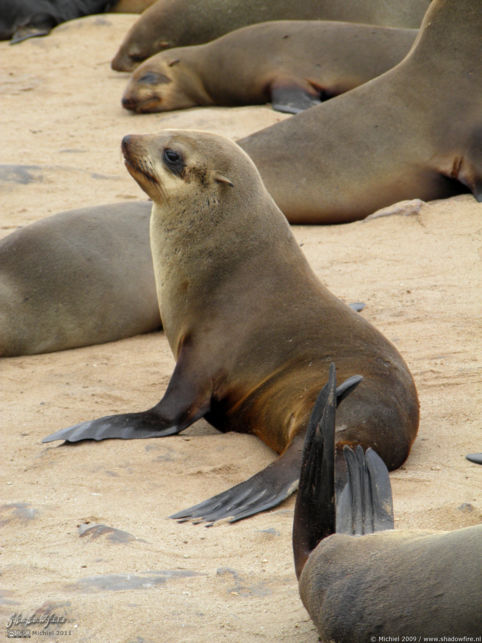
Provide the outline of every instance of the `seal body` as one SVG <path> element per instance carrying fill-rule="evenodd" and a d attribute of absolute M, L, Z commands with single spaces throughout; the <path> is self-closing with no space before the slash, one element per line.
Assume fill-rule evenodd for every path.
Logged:
<path fill-rule="evenodd" d="M 146 202 L 129 202 L 64 212 L 44 219 L 15 231 L 0 241 L 0 355 L 8 356 L 49 352 L 110 341 L 159 328 L 160 324 L 151 258 L 149 252 L 149 226 L 150 204 Z"/>
<path fill-rule="evenodd" d="M 113 4 L 112 0 L 2 0 L 0 16 L 0 40 L 11 40 L 12 44 L 16 43 L 31 37 L 47 35 L 56 25 L 76 18 L 106 11 Z"/>
<path fill-rule="evenodd" d="M 405 199 L 433 200 L 469 190 L 482 201 L 482 95 L 478 88 L 482 85 L 482 68 L 479 63 L 482 25 L 482 5 L 471 0 L 433 0 L 414 44 L 404 60 L 386 73 L 343 95 L 238 141 L 255 162 L 268 189 L 283 212 L 293 223 L 333 223 L 360 219 L 376 210 Z"/>
<path fill-rule="evenodd" d="M 386 636 L 426 636 L 441 637 L 445 635 L 476 636 L 480 634 L 482 535 L 482 526 L 478 525 L 450 532 L 435 532 L 418 530 L 382 531 L 358 537 L 345 534 L 334 534 L 323 540 L 310 556 L 300 576 L 300 594 L 306 609 L 317 626 L 322 641 L 356 643 L 369 640 L 369 635 Z"/>
<path fill-rule="evenodd" d="M 176 434 L 202 416 L 221 431 L 251 432 L 282 456 L 265 470 L 214 500 L 215 509 L 207 501 L 195 510 L 173 516 L 177 518 L 200 517 L 210 521 L 223 517 L 238 519 L 279 503 L 295 489 L 300 465 L 302 438 L 316 395 L 324 383 L 330 361 L 336 360 L 342 378 L 359 372 L 365 379 L 341 410 L 337 432 L 337 444 L 353 443 L 376 446 L 390 468 L 398 467 L 407 456 L 418 427 L 418 402 L 414 382 L 400 354 L 377 330 L 328 291 L 314 275 L 291 233 L 288 223 L 267 192 L 252 161 L 233 142 L 213 134 L 165 130 L 161 136 L 127 136 L 122 144 L 128 170 L 153 200 L 150 233 L 155 278 L 163 325 L 177 364 L 163 399 L 149 411 L 97 419 L 54 433 L 44 441 L 148 437 Z"/>
<path fill-rule="evenodd" d="M 417 530 L 393 530 L 393 505 L 388 469 L 373 449 L 344 447 L 343 458 L 335 457 L 336 408 L 359 384 L 355 381 L 336 388 L 335 367 L 332 363 L 327 383 L 318 397 L 306 433 L 293 526 L 293 549 L 301 599 L 317 628 L 322 642 L 357 643 L 393 636 L 410 638 L 477 635 L 480 630 L 480 606 L 482 599 L 482 525 L 449 532 L 437 532 Z"/>
<path fill-rule="evenodd" d="M 418 28 L 430 0 L 407 0 L 402 3 L 397 0 L 354 0 L 348 3 L 343 0 L 323 0 L 316 2 L 301 0 L 295 3 L 284 0 L 272 0 L 268 3 L 262 3 L 255 0 L 230 0 L 228 12 L 224 0 L 205 0 L 194 4 L 189 0 L 158 0 L 153 6 L 149 7 L 130 29 L 111 63 L 112 68 L 118 71 L 132 71 L 137 64 L 163 49 L 205 43 L 231 31 L 251 24 L 273 20 L 332 20 L 385 25 L 397 27 Z"/>
<path fill-rule="evenodd" d="M 367 81 L 397 64 L 408 52 L 417 34 L 417 30 L 324 21 L 274 21 L 244 27 L 203 45 L 169 49 L 148 59 L 134 71 L 123 95 L 123 106 L 135 112 L 149 112 L 164 111 L 202 105 L 232 105 L 272 103 L 278 110 L 295 112 L 318 103 L 323 99 L 342 93 Z"/>
<path fill-rule="evenodd" d="M 157 0 L 119 0 L 114 3 L 110 11 L 114 13 L 141 13 L 153 4 Z"/>

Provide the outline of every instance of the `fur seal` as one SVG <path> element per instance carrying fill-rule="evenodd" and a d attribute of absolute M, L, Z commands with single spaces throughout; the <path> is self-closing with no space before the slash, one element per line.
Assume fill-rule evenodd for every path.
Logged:
<path fill-rule="evenodd" d="M 110 10 L 113 13 L 141 13 L 153 4 L 157 0 L 118 0 Z"/>
<path fill-rule="evenodd" d="M 418 198 L 425 201 L 447 197 L 470 189 L 478 200 L 482 201 L 482 92 L 482 67 L 479 63 L 482 26 L 482 4 L 471 0 L 433 0 L 412 49 L 404 60 L 392 69 L 365 84 L 312 109 L 242 139 L 238 143 L 254 160 L 267 187 L 280 208 L 292 223 L 335 223 L 361 219 L 376 210 L 402 200 Z"/>
<path fill-rule="evenodd" d="M 225 106 L 272 103 L 274 108 L 280 111 L 294 113 L 319 104 L 321 100 L 340 94 L 361 84 L 393 67 L 408 53 L 418 30 L 322 21 L 272 21 L 244 27 L 203 45 L 170 49 L 148 59 L 135 70 L 125 90 L 122 101 L 124 107 L 135 112 L 158 112 L 204 105 L 218 105 Z"/>
<path fill-rule="evenodd" d="M 348 2 L 344 0 L 299 0 L 295 3 L 287 0 L 275 0 L 265 3 L 254 0 L 230 0 L 228 12 L 225 0 L 202 0 L 194 3 L 190 0 L 159 0 L 148 8 L 130 29 L 111 63 L 112 69 L 119 71 L 132 71 L 140 62 L 164 49 L 205 43 L 231 31 L 252 24 L 273 20 L 331 20 L 399 27 L 418 28 L 430 1 L 426 0 L 354 0 Z"/>
<path fill-rule="evenodd" d="M 290 226 L 266 190 L 252 161 L 234 142 L 217 135 L 193 131 L 166 130 L 159 136 L 126 136 L 121 143 L 128 171 L 153 200 L 150 234 L 155 276 L 163 326 L 177 363 L 162 401 L 147 411 L 105 417 L 64 429 L 44 438 L 44 442 L 158 437 L 177 434 L 202 416 L 220 431 L 252 432 L 281 456 L 263 471 L 210 500 L 171 517 L 178 519 L 237 520 L 277 505 L 295 490 L 299 472 L 303 436 L 316 396 L 326 380 L 329 363 L 336 359 L 343 377 L 359 372 L 365 378 L 338 416 L 337 442 L 376 447 L 390 468 L 399 467 L 406 458 L 418 428 L 418 400 L 413 380 L 399 352 L 374 327 L 329 292 L 314 275 L 292 234 Z"/>
<path fill-rule="evenodd" d="M 318 630 L 321 640 L 340 643 L 363 643 L 389 637 L 441 637 L 450 635 L 475 637 L 480 634 L 482 524 L 445 533 L 422 530 L 393 530 L 393 505 L 388 471 L 377 453 L 371 449 L 343 447 L 348 476 L 343 472 L 344 487 L 339 488 L 339 463 L 334 460 L 336 397 L 335 370 L 332 364 L 329 381 L 317 402 L 318 412 L 313 414 L 306 437 L 295 509 L 293 533 L 293 548 L 301 598 Z"/>
<path fill-rule="evenodd" d="M 49 352 L 120 339 L 131 335 L 151 331 L 161 326 L 149 247 L 149 219 L 151 204 L 147 202 L 127 202 L 65 212 L 46 218 L 13 232 L 0 241 L 0 356 L 11 356 Z"/>
<path fill-rule="evenodd" d="M 113 3 L 114 0 L 2 0 L 0 15 L 0 40 L 11 40 L 11 45 L 32 37 L 48 35 L 53 28 L 59 24 L 80 17 L 107 11 Z"/>

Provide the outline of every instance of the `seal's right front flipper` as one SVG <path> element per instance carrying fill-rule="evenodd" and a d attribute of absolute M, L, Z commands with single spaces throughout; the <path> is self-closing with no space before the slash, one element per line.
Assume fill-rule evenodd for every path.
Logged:
<path fill-rule="evenodd" d="M 84 440 L 92 440 L 99 441 L 107 439 L 140 439 L 156 437 L 162 437 L 178 433 L 181 429 L 174 424 L 164 426 L 161 419 L 149 411 L 107 416 L 97 419 L 80 423 L 71 427 L 62 429 L 42 439 L 43 443 L 61 440 L 72 443 Z"/>
<path fill-rule="evenodd" d="M 391 487 L 387 468 L 383 461 L 373 449 L 368 448 L 365 453 L 359 444 L 355 451 L 346 445 L 343 452 L 347 469 L 347 481 L 343 490 L 337 499 L 336 532 L 354 535 L 361 535 L 383 530 L 393 529 L 394 523 Z"/>
<path fill-rule="evenodd" d="M 180 349 L 176 366 L 166 391 L 160 402 L 152 408 L 142 412 L 107 416 L 60 430 L 44 438 L 43 442 L 62 440 L 69 442 L 77 442 L 83 440 L 126 439 L 140 439 L 156 437 L 163 437 L 179 433 L 204 415 L 210 409 L 211 397 L 210 378 L 196 377 L 196 371 L 188 341 Z"/>

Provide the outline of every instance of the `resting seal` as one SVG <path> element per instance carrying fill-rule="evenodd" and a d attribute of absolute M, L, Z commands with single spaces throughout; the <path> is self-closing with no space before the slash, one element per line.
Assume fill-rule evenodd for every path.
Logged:
<path fill-rule="evenodd" d="M 158 112 L 204 105 L 229 106 L 272 102 L 274 109 L 294 113 L 320 103 L 321 98 L 328 98 L 349 90 L 384 72 L 399 62 L 409 50 L 417 34 L 417 30 L 321 21 L 274 21 L 244 27 L 203 45 L 170 49 L 148 59 L 135 70 L 125 90 L 122 101 L 124 107 L 135 112 Z"/>
<path fill-rule="evenodd" d="M 143 438 L 177 434 L 202 416 L 220 431 L 253 432 L 281 456 L 268 467 L 245 482 L 192 509 L 174 515 L 175 519 L 200 518 L 210 521 L 230 517 L 238 520 L 278 504 L 295 489 L 300 467 L 303 437 L 313 404 L 327 376 L 329 362 L 336 359 L 343 377 L 359 372 L 365 378 L 339 415 L 337 442 L 376 447 L 391 469 L 400 466 L 407 456 L 418 427 L 418 400 L 413 380 L 400 354 L 377 330 L 328 291 L 311 270 L 292 233 L 289 225 L 265 188 L 252 161 L 235 143 L 215 134 L 167 130 L 159 136 L 127 136 L 122 145 L 128 171 L 153 200 L 150 234 L 155 276 L 163 326 L 177 363 L 162 401 L 145 412 L 109 416 L 58 431 L 43 441 L 118 438 Z"/>
<path fill-rule="evenodd" d="M 0 241 L 0 356 L 9 356 L 49 352 L 110 341 L 160 328 L 160 321 L 151 258 L 149 252 L 149 216 L 151 205 L 147 202 L 128 202 L 64 212 L 41 220 L 11 233 Z"/>
<path fill-rule="evenodd" d="M 317 0 L 300 0 L 293 2 L 286 0 L 271 0 L 265 3 L 254 0 L 230 0 L 227 12 L 225 0 L 201 0 L 195 3 L 190 0 L 159 0 L 154 5 L 148 8 L 130 29 L 111 63 L 112 69 L 119 71 L 132 71 L 140 62 L 164 49 L 205 43 L 231 31 L 251 24 L 273 20 L 333 20 L 411 28 L 418 28 L 430 0 L 349 0 Z"/>
<path fill-rule="evenodd" d="M 471 0 L 433 0 L 411 51 L 399 65 L 365 84 L 312 109 L 242 139 L 238 143 L 254 160 L 268 189 L 283 212 L 293 223 L 336 223 L 360 219 L 376 210 L 402 200 L 418 198 L 425 201 L 447 197 L 470 189 L 478 200 L 482 200 L 482 70 L 480 63 L 480 34 L 482 30 L 482 3 Z"/>
<path fill-rule="evenodd" d="M 336 404 L 335 375 L 332 367 L 329 382 L 317 401 L 318 411 L 312 416 L 306 438 L 294 516 L 293 545 L 301 599 L 318 629 L 321 640 L 339 643 L 363 643 L 383 637 L 413 637 L 478 636 L 480 632 L 482 525 L 446 532 L 436 532 L 425 530 L 393 530 L 393 508 L 388 470 L 373 449 L 344 448 L 348 477 L 343 472 L 344 489 L 336 479 L 337 492 L 335 497 L 335 469 L 338 478 L 341 462 L 334 465 L 335 410 Z"/>
<path fill-rule="evenodd" d="M 32 37 L 47 35 L 56 26 L 66 21 L 80 17 L 103 12 L 109 9 L 114 0 L 2 0 L 0 15 L 0 40 L 11 40 L 11 45 Z"/>
<path fill-rule="evenodd" d="M 114 5 L 110 11 L 114 13 L 142 13 L 146 9 L 152 5 L 157 0 L 118 0 Z"/>

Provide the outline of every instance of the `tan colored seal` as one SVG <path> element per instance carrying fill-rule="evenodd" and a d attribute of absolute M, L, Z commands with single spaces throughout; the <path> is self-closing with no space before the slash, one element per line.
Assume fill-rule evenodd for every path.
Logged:
<path fill-rule="evenodd" d="M 355 87 L 384 72 L 399 62 L 408 52 L 417 34 L 417 30 L 321 21 L 272 21 L 244 27 L 203 45 L 170 49 L 148 59 L 135 70 L 125 90 L 122 101 L 124 107 L 135 112 L 158 112 L 203 105 L 217 105 L 228 106 L 271 102 L 276 110 L 294 113 L 318 104 L 323 99 L 337 95 Z"/>
<path fill-rule="evenodd" d="M 453 636 L 459 640 L 478 636 L 480 629 L 482 538 L 482 524 L 446 533 L 423 530 L 393 530 L 393 510 L 390 483 L 387 468 L 374 450 L 344 448 L 348 474 L 342 471 L 343 485 L 336 480 L 337 491 L 335 503 L 335 474 L 339 476 L 341 462 L 334 463 L 336 389 L 333 367 L 329 382 L 320 396 L 316 416 L 312 417 L 306 437 L 294 518 L 293 545 L 301 598 L 317 628 L 322 642 L 363 643 L 372 640 L 387 640 L 391 637 L 410 638 Z"/>
<path fill-rule="evenodd" d="M 317 0 L 300 0 L 293 2 L 286 0 L 271 0 L 267 3 L 256 0 L 230 0 L 227 12 L 225 0 L 200 0 L 194 4 L 191 0 L 159 0 L 154 5 L 148 8 L 130 29 L 111 63 L 113 69 L 119 71 L 132 71 L 140 62 L 166 48 L 202 44 L 234 30 L 251 24 L 273 20 L 332 20 L 410 28 L 418 28 L 430 0 L 349 0 Z"/>
<path fill-rule="evenodd" d="M 337 442 L 376 447 L 391 469 L 400 466 L 407 456 L 418 427 L 418 400 L 412 377 L 397 350 L 377 330 L 328 291 L 311 270 L 291 232 L 289 224 L 267 192 L 252 161 L 234 142 L 211 133 L 167 130 L 159 136 L 127 136 L 122 144 L 128 170 L 153 201 L 150 233 L 156 283 L 163 325 L 177 364 L 163 399 L 149 411 L 105 417 L 58 431 L 43 441 L 118 438 L 141 438 L 177 434 L 202 416 L 221 431 L 253 432 L 281 456 L 259 474 L 195 508 L 176 514 L 173 518 L 202 518 L 209 521 L 230 517 L 237 520 L 278 504 L 295 489 L 299 471 L 303 436 L 315 398 L 326 380 L 329 362 L 336 359 L 342 377 L 360 373 L 365 378 L 339 414 Z"/>
<path fill-rule="evenodd" d="M 128 202 L 64 212 L 44 219 L 15 231 L 0 241 L 0 356 L 8 356 L 49 352 L 110 341 L 160 328 L 160 322 L 148 239 L 150 204 L 146 202 Z"/>
<path fill-rule="evenodd" d="M 470 189 L 478 200 L 482 200 L 482 92 L 482 67 L 479 63 L 482 26 L 482 3 L 471 0 L 433 0 L 413 47 L 405 59 L 392 70 L 341 96 L 238 141 L 255 162 L 268 189 L 289 220 L 296 223 L 333 223 L 360 219 L 381 208 L 406 199 L 430 200 L 447 197 Z"/>

